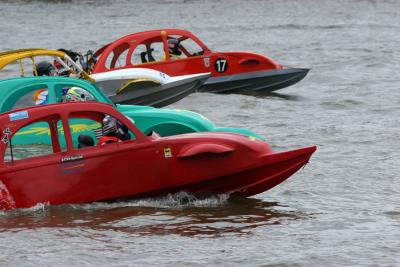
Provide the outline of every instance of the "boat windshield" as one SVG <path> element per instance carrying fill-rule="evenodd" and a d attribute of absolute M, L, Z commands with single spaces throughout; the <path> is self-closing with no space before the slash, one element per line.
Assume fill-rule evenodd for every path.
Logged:
<path fill-rule="evenodd" d="M 177 39 L 179 42 L 179 48 L 183 53 L 182 58 L 183 54 L 186 57 L 190 57 L 195 56 L 202 55 L 204 52 L 203 48 L 196 42 L 192 39 L 188 37 L 179 35 L 169 35 L 168 38 L 172 39 Z"/>

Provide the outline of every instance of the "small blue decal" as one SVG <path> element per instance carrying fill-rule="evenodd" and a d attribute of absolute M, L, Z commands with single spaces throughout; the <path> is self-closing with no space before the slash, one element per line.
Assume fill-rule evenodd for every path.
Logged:
<path fill-rule="evenodd" d="M 19 111 L 21 112 L 17 112 L 9 114 L 9 117 L 10 121 L 14 121 L 24 119 L 29 118 L 28 111 Z"/>

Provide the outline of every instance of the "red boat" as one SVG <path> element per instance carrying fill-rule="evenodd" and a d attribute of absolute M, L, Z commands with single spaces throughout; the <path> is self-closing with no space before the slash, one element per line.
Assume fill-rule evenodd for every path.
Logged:
<path fill-rule="evenodd" d="M 204 192 L 225 193 L 243 196 L 251 196 L 265 191 L 281 183 L 307 163 L 316 148 L 315 146 L 279 153 L 273 152 L 266 142 L 240 134 L 224 133 L 198 133 L 161 137 L 154 133 L 150 136 L 145 135 L 126 117 L 109 105 L 100 103 L 80 102 L 48 105 L 16 110 L 0 115 L 0 209 L 29 208 L 41 202 L 52 205 L 70 203 L 80 203 L 159 195 L 181 191 L 196 193 Z M 72 139 L 70 124 L 76 118 L 99 122 L 112 118 L 124 127 L 127 138 L 100 145 L 94 140 L 82 142 L 83 138 Z M 53 145 L 29 154 L 19 152 L 27 146 L 12 145 L 13 136 L 39 122 L 47 122 Z M 60 139 L 65 137 L 66 147 L 60 147 Z M 100 141 L 110 137 L 101 136 Z"/>
<path fill-rule="evenodd" d="M 92 73 L 106 72 L 111 70 L 137 67 L 154 69 L 172 76 L 211 72 L 213 74 L 199 90 L 207 92 L 220 93 L 233 93 L 242 92 L 261 93 L 274 91 L 297 83 L 305 77 L 310 69 L 298 68 L 285 68 L 266 56 L 251 52 L 218 52 L 212 51 L 192 33 L 182 29 L 161 29 L 136 33 L 123 37 L 99 49 L 95 54 L 99 59 L 92 69 Z"/>

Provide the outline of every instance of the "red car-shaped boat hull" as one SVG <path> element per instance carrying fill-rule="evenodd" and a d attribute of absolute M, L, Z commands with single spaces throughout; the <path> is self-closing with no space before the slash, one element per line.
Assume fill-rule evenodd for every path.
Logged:
<path fill-rule="evenodd" d="M 1 140 L 0 145 L 0 209 L 27 208 L 39 203 L 56 204 L 80 203 L 159 195 L 178 191 L 226 193 L 243 196 L 251 196 L 265 191 L 281 183 L 307 163 L 316 147 L 309 147 L 286 152 L 274 153 L 266 142 L 251 137 L 229 133 L 197 133 L 166 137 L 146 136 L 139 131 L 130 120 L 107 104 L 93 103 L 69 103 L 43 106 L 14 111 L 0 115 Z M 101 122 L 105 115 L 111 116 L 128 128 L 131 138 L 123 141 L 103 145 L 83 146 L 76 140 L 72 140 L 69 123 L 76 118 Z M 47 122 L 53 143 L 50 150 L 42 155 L 35 154 L 27 157 L 22 154 L 18 155 L 18 147 L 12 145 L 12 137 L 27 126 L 39 122 Z M 60 138 L 64 138 L 59 132 L 64 130 L 67 147 L 60 147 Z"/>
<path fill-rule="evenodd" d="M 95 53 L 99 58 L 91 73 L 104 72 L 117 69 L 141 67 L 154 69 L 166 73 L 171 76 L 210 72 L 211 76 L 199 90 L 204 92 L 223 93 L 239 93 L 243 92 L 262 93 L 274 91 L 297 83 L 307 75 L 309 69 L 299 68 L 285 68 L 266 56 L 251 52 L 220 52 L 212 51 L 192 33 L 185 30 L 175 29 L 162 29 L 135 33 L 121 38 L 101 48 Z M 171 38 L 179 41 L 179 48 L 180 56 L 173 56 L 168 49 L 168 42 Z"/>

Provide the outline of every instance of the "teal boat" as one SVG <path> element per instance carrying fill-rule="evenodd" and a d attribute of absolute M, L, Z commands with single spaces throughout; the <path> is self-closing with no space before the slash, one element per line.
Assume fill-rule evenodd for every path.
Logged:
<path fill-rule="evenodd" d="M 114 105 L 97 86 L 82 79 L 52 76 L 42 76 L 40 77 L 26 77 L 3 80 L 0 81 L 0 112 L 6 112 L 12 110 L 30 107 L 36 105 L 51 104 L 63 102 L 65 91 L 72 87 L 78 87 L 85 90 L 88 94 L 92 95 L 95 101 L 106 103 L 114 106 L 118 110 L 133 121 L 140 130 L 146 134 L 156 132 L 161 136 L 167 136 L 179 134 L 210 131 L 211 132 L 231 132 L 246 135 L 252 138 L 264 139 L 262 137 L 248 130 L 239 128 L 234 128 L 216 127 L 212 122 L 202 115 L 197 113 L 185 110 L 165 108 L 155 108 L 147 106 L 125 105 Z M 13 144 L 51 144 L 50 134 L 48 125 L 42 122 L 38 122 L 20 130 L 13 139 Z M 94 135 L 94 130 L 98 129 L 102 126 L 97 122 L 80 119 L 76 119 L 71 123 L 71 131 L 75 141 L 79 134 Z M 59 125 L 60 132 L 63 128 Z"/>

